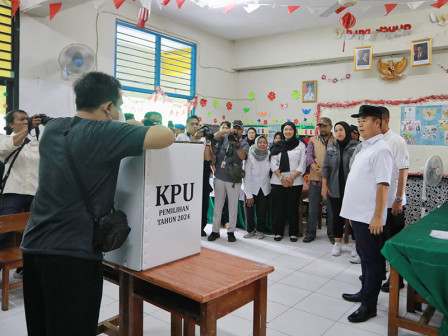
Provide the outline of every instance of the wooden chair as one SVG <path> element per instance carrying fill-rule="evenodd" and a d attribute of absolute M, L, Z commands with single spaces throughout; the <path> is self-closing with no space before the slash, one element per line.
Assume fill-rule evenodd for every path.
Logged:
<path fill-rule="evenodd" d="M 23 266 L 22 254 L 19 246 L 15 246 L 0 251 L 0 269 L 2 272 L 2 282 L 0 283 L 2 294 L 2 310 L 7 312 L 9 304 L 9 290 L 11 290 L 22 286 L 22 281 L 17 282 L 10 284 L 9 279 L 9 271 Z M 28 211 L 27 213 L 23 213 L 0 216 L 0 233 L 17 232 L 23 232 L 28 221 L 30 214 Z"/>

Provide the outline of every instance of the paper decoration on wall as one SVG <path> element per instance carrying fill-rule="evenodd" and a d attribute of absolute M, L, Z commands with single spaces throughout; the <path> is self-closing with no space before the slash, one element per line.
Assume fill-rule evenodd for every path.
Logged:
<path fill-rule="evenodd" d="M 199 117 L 199 122 L 203 121 L 202 120 L 202 117 L 199 116 L 198 119 Z"/>
<path fill-rule="evenodd" d="M 280 120 L 280 123 L 284 123 L 284 120 Z"/>
<path fill-rule="evenodd" d="M 267 119 L 266 121 L 265 119 L 263 122 L 264 125 L 267 125 L 268 123 Z"/>
<path fill-rule="evenodd" d="M 217 123 L 217 119 L 215 117 L 213 121 L 215 122 L 213 123 Z"/>
<path fill-rule="evenodd" d="M 232 103 L 231 102 L 227 102 L 226 105 L 227 110 L 230 111 L 232 110 Z"/>
<path fill-rule="evenodd" d="M 222 119 L 225 120 L 226 118 L 226 116 L 224 115 L 222 115 Z"/>
<path fill-rule="evenodd" d="M 243 110 L 245 113 L 249 112 L 250 108 L 243 108 Z"/>
<path fill-rule="evenodd" d="M 271 119 L 272 123 L 275 123 L 276 121 L 276 119 Z"/>
<path fill-rule="evenodd" d="M 244 118 L 244 122 L 247 123 L 248 121 L 247 117 L 245 120 Z"/>
<path fill-rule="evenodd" d="M 272 91 L 268 93 L 268 99 L 271 101 L 275 100 L 276 96 L 276 94 Z"/>
<path fill-rule="evenodd" d="M 378 61 L 377 67 L 379 72 L 384 76 L 380 76 L 381 79 L 387 81 L 393 81 L 401 79 L 405 75 L 401 74 L 403 72 L 407 65 L 407 61 L 405 57 L 404 56 L 401 60 L 397 62 L 393 62 L 393 60 L 388 60 L 387 63 L 382 62 L 381 57 Z"/>
<path fill-rule="evenodd" d="M 163 6 L 167 6 L 169 4 L 170 0 L 162 0 L 161 6 L 162 5 Z"/>
<path fill-rule="evenodd" d="M 230 12 L 236 5 L 235 3 L 233 4 L 227 5 L 225 10 L 221 11 L 226 14 Z"/>
<path fill-rule="evenodd" d="M 20 3 L 20 1 L 16 0 L 11 0 L 11 17 L 13 18 L 15 15 L 19 7 Z"/>
<path fill-rule="evenodd" d="M 252 92 L 251 91 L 248 95 L 248 99 L 251 101 L 255 100 L 255 94 Z"/>
<path fill-rule="evenodd" d="M 209 116 L 211 116 L 211 112 L 209 110 L 208 115 Z"/>
<path fill-rule="evenodd" d="M 258 112 L 259 116 L 263 117 L 267 116 L 267 112 Z"/>
<path fill-rule="evenodd" d="M 307 118 L 304 118 L 304 122 L 308 121 L 307 120 Z"/>
<path fill-rule="evenodd" d="M 179 10 L 180 10 L 185 1 L 186 0 L 176 0 Z"/>
<path fill-rule="evenodd" d="M 213 105 L 216 109 L 217 108 L 220 106 L 220 103 L 218 99 L 215 99 L 213 103 Z"/>
<path fill-rule="evenodd" d="M 168 102 L 173 102 L 161 88 L 159 85 L 154 91 L 153 94 L 148 97 L 149 102 L 150 101 L 154 100 L 156 103 L 159 97 L 161 98 L 163 103 Z"/>
<path fill-rule="evenodd" d="M 448 68 L 443 66 L 440 64 L 437 65 L 445 72 L 448 73 Z"/>
<path fill-rule="evenodd" d="M 340 39 L 344 33 L 344 30 L 342 28 L 338 27 L 336 27 L 333 32 L 333 35 L 336 39 Z"/>
<path fill-rule="evenodd" d="M 288 104 L 286 103 L 284 104 L 280 104 L 281 109 L 284 110 L 288 108 Z"/>
<path fill-rule="evenodd" d="M 256 121 L 260 123 L 261 121 L 261 119 L 259 119 Z"/>
<path fill-rule="evenodd" d="M 298 99 L 300 96 L 300 91 L 298 90 L 293 90 L 291 94 L 292 98 L 294 99 Z"/>
<path fill-rule="evenodd" d="M 311 109 L 302 109 L 302 113 L 306 115 L 308 115 L 311 111 Z"/>
<path fill-rule="evenodd" d="M 114 0 L 114 3 L 117 10 L 119 9 L 124 2 L 126 0 Z"/>
<path fill-rule="evenodd" d="M 433 119 L 434 119 L 434 117 L 436 113 L 436 109 L 426 108 L 427 109 L 423 109 L 424 120 L 425 119 L 429 121 Z"/>
<path fill-rule="evenodd" d="M 439 15 L 437 16 L 435 22 L 436 20 L 437 24 L 443 27 L 447 26 L 448 22 L 448 15 Z"/>
<path fill-rule="evenodd" d="M 104 7 L 104 6 L 106 2 L 106 0 L 93 0 L 93 5 L 94 9 L 98 12 L 101 12 Z"/>
<path fill-rule="evenodd" d="M 386 4 L 384 5 L 387 12 L 385 15 L 386 16 L 394 9 L 396 8 L 397 4 Z"/>
<path fill-rule="evenodd" d="M 147 21 L 149 19 L 150 11 L 148 8 L 143 7 L 141 8 L 140 9 L 138 15 L 138 23 L 135 25 L 139 28 L 144 29 Z"/>
<path fill-rule="evenodd" d="M 254 124 L 254 120 L 250 120 L 252 121 L 249 123 Z"/>
<path fill-rule="evenodd" d="M 299 6 L 287 6 L 288 8 L 288 13 L 290 14 L 297 10 L 297 9 L 301 7 Z"/>
<path fill-rule="evenodd" d="M 328 80 L 326 81 L 331 82 L 335 84 L 341 81 L 347 80 L 351 78 L 351 74 L 349 73 L 340 78 L 333 78 L 326 75 L 325 74 L 321 75 L 321 79 L 324 80 Z"/>
<path fill-rule="evenodd" d="M 207 105 L 207 100 L 203 98 L 200 100 L 200 104 L 203 108 L 204 107 Z"/>
<path fill-rule="evenodd" d="M 448 2 L 448 0 L 437 0 L 439 1 L 435 4 L 431 4 L 430 6 L 440 9 L 443 6 Z"/>
<path fill-rule="evenodd" d="M 417 9 L 420 5 L 421 5 L 426 1 L 417 1 L 415 2 L 408 2 L 407 4 L 410 9 L 413 10 Z"/>

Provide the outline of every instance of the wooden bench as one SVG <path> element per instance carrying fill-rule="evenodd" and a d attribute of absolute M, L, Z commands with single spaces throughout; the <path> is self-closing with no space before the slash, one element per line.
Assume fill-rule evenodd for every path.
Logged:
<path fill-rule="evenodd" d="M 2 294 L 2 310 L 7 312 L 9 304 L 9 290 L 11 290 L 22 286 L 22 280 L 11 284 L 9 281 L 9 271 L 23 266 L 22 254 L 19 246 L 15 246 L 0 251 L 0 269 L 2 272 L 2 282 L 0 283 Z M 30 214 L 30 212 L 0 216 L 0 233 L 17 232 L 23 232 L 28 221 Z"/>

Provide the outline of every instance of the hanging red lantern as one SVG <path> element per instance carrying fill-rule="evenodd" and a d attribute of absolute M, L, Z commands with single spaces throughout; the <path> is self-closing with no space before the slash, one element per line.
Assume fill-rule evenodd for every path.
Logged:
<path fill-rule="evenodd" d="M 341 17 L 339 21 L 342 26 L 346 29 L 346 34 L 347 32 L 347 30 L 353 27 L 356 23 L 356 18 L 352 14 L 348 12 Z M 345 36 L 344 34 L 343 53 L 345 50 Z"/>

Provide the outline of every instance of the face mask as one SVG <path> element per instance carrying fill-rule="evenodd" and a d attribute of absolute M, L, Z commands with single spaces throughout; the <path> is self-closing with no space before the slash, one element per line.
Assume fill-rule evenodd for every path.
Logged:
<path fill-rule="evenodd" d="M 119 116 L 118 121 L 121 122 L 125 122 L 125 117 L 122 111 L 121 110 L 117 111 L 119 112 Z"/>

